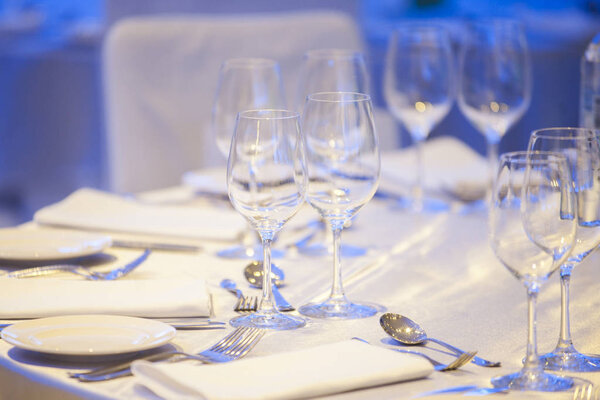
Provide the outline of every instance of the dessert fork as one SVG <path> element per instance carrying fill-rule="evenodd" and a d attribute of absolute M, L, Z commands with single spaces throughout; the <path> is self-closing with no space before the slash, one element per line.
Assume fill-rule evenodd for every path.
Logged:
<path fill-rule="evenodd" d="M 83 382 L 103 381 L 125 376 L 131 375 L 131 364 L 136 360 L 155 361 L 167 360 L 171 358 L 175 361 L 190 359 L 196 360 L 205 363 L 221 363 L 233 361 L 243 357 L 250 352 L 265 334 L 265 330 L 254 328 L 240 327 L 233 331 L 211 347 L 197 354 L 192 354 L 180 351 L 171 351 L 154 354 L 131 361 L 106 367 L 101 367 L 90 371 L 79 373 L 69 373 L 69 376 Z"/>

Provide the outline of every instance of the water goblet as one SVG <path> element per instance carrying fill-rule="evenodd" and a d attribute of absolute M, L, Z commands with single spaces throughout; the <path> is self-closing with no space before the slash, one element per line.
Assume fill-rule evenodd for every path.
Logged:
<path fill-rule="evenodd" d="M 576 242 L 570 256 L 560 268 L 561 296 L 561 319 L 558 344 L 553 351 L 541 357 L 546 369 L 552 370 L 582 372 L 600 371 L 600 355 L 582 354 L 574 347 L 570 330 L 569 295 L 570 279 L 573 268 L 580 263 L 600 245 L 600 132 L 583 128 L 548 128 L 534 131 L 530 138 L 529 149 L 558 152 L 564 155 L 569 163 L 578 205 Z"/>
<path fill-rule="evenodd" d="M 228 155 L 237 115 L 241 111 L 263 109 L 280 109 L 285 108 L 285 101 L 279 64 L 275 60 L 259 58 L 233 58 L 223 62 L 219 71 L 218 84 L 211 116 L 211 128 L 218 148 L 226 159 Z M 228 258 L 241 258 L 258 259 L 262 253 L 258 239 L 250 227 L 242 234 L 242 244 L 217 251 L 218 256 Z"/>
<path fill-rule="evenodd" d="M 422 144 L 436 125 L 447 115 L 453 102 L 455 89 L 453 57 L 449 35 L 443 27 L 430 24 L 402 24 L 393 31 L 387 49 L 384 80 L 384 94 L 390 111 L 404 126 L 411 136 L 415 145 L 416 165 L 416 179 L 412 192 L 412 208 L 416 211 L 432 211 L 448 208 L 432 199 L 424 199 L 423 183 L 424 179 L 424 169 Z"/>
<path fill-rule="evenodd" d="M 569 255 L 575 240 L 576 224 L 576 202 L 567 162 L 562 155 L 550 152 L 514 152 L 501 155 L 498 171 L 492 191 L 492 199 L 489 209 L 489 233 L 491 246 L 496 256 L 509 271 L 526 286 L 528 301 L 528 326 L 527 351 L 523 368 L 518 372 L 492 379 L 493 386 L 517 390 L 558 391 L 569 389 L 573 383 L 571 378 L 557 376 L 545 372 L 537 354 L 536 331 L 536 299 L 541 286 Z"/>
<path fill-rule="evenodd" d="M 341 233 L 345 223 L 357 213 L 372 197 L 377 189 L 380 173 L 380 158 L 378 142 L 373 120 L 371 100 L 367 94 L 340 92 L 324 92 L 309 95 L 303 110 L 303 135 L 305 140 L 308 178 L 307 200 L 330 225 L 333 235 L 333 283 L 329 298 L 321 303 L 304 305 L 299 309 L 300 313 L 311 317 L 347 319 L 369 317 L 377 312 L 376 307 L 352 303 L 347 299 L 342 285 L 340 243 Z"/>
<path fill-rule="evenodd" d="M 498 150 L 499 142 L 513 124 L 520 119 L 529 106 L 531 97 L 531 68 L 527 42 L 523 28 L 517 21 L 496 19 L 475 22 L 468 27 L 459 58 L 459 77 L 458 104 L 461 111 L 470 123 L 486 138 L 490 177 L 489 181 L 491 187 L 498 161 Z"/>
<path fill-rule="evenodd" d="M 228 194 L 235 209 L 247 219 L 250 224 L 260 235 L 263 247 L 263 280 L 262 299 L 256 313 L 237 317 L 230 321 L 231 325 L 281 330 L 294 329 L 305 325 L 305 319 L 279 313 L 274 303 L 271 288 L 271 245 L 275 235 L 303 204 L 307 185 L 306 169 L 298 113 L 285 110 L 247 110 L 239 113 L 236 124 L 230 150 L 227 173 Z"/>
<path fill-rule="evenodd" d="M 369 93 L 369 77 L 364 56 L 361 52 L 349 49 L 314 49 L 305 53 L 302 60 L 295 98 L 295 109 L 301 112 L 304 106 L 306 98 L 309 94 L 320 92 L 344 92 Z M 305 246 L 299 250 L 304 254 L 315 256 L 333 254 L 333 239 L 330 226 L 326 220 L 324 226 L 324 240 L 311 245 Z M 346 243 L 341 245 L 341 254 L 345 257 L 354 257 L 363 255 L 368 251 L 363 247 Z M 353 221 L 349 221 L 346 225 L 350 225 Z"/>

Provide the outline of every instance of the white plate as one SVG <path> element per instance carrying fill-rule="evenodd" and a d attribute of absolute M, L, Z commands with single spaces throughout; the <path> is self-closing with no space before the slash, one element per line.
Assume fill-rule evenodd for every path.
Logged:
<path fill-rule="evenodd" d="M 1 337 L 9 343 L 21 349 L 47 354 L 69 356 L 104 356 L 128 353 L 151 349 L 166 344 L 175 336 L 176 332 L 172 326 L 159 321 L 133 317 L 105 315 L 74 315 L 52 317 L 23 321 L 14 324 L 2 330 Z"/>
<path fill-rule="evenodd" d="M 54 229 L 42 230 L 33 230 L 13 228 L 0 229 L 0 259 L 24 261 L 45 261 L 65 259 L 86 256 L 100 252 L 111 245 L 111 237 L 93 233 Z"/>

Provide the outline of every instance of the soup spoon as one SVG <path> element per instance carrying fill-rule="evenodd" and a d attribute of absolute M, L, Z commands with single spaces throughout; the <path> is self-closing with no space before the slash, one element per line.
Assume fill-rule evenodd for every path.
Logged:
<path fill-rule="evenodd" d="M 283 271 L 273 264 L 271 265 L 272 285 L 272 293 L 278 310 L 284 312 L 296 310 L 281 294 L 278 289 L 278 287 L 283 285 L 284 275 Z M 244 276 L 252 287 L 262 288 L 263 278 L 263 274 L 262 261 L 253 261 L 244 268 Z"/>
<path fill-rule="evenodd" d="M 408 345 L 418 345 L 428 341 L 436 343 L 458 354 L 466 353 L 464 351 L 457 348 L 438 339 L 428 337 L 426 333 L 417 323 L 406 317 L 399 314 L 391 313 L 385 313 L 380 318 L 380 324 L 386 333 L 399 342 Z M 477 365 L 485 367 L 500 367 L 502 363 L 489 361 L 475 356 L 471 362 Z"/>

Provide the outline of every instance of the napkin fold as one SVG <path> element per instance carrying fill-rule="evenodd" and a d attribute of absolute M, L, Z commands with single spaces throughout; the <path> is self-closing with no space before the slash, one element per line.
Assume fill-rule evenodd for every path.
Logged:
<path fill-rule="evenodd" d="M 319 396 L 392 383 L 424 378 L 430 374 L 433 369 L 429 362 L 419 357 L 374 346 L 354 340 L 350 340 L 296 351 L 276 354 L 263 357 L 249 358 L 225 364 L 200 365 L 193 363 L 154 364 L 140 360 L 133 364 L 132 370 L 138 382 L 165 399 L 292 399 Z"/>
<path fill-rule="evenodd" d="M 246 225 L 243 218 L 233 210 L 223 209 L 212 209 L 184 206 L 146 204 L 133 199 L 129 199 L 113 194 L 89 188 L 84 188 L 76 191 L 60 202 L 41 209 L 34 216 L 34 221 L 39 224 L 98 231 L 128 233 L 187 239 L 206 240 L 235 240 Z"/>
<path fill-rule="evenodd" d="M 480 155 L 460 140 L 449 136 L 444 136 L 428 140 L 423 144 L 424 186 L 425 191 L 459 195 L 466 198 L 485 195 L 489 177 L 488 173 L 489 167 L 485 158 Z M 383 191 L 404 195 L 408 194 L 416 178 L 416 153 L 414 147 L 399 151 L 382 152 L 382 170 L 379 188 Z"/>
<path fill-rule="evenodd" d="M 51 316 L 81 314 L 108 314 L 155 318 L 160 317 L 198 317 L 211 315 L 212 303 L 204 280 L 196 279 L 92 281 L 33 278 L 28 279 L 0 278 L 0 291 L 3 299 L 0 303 L 0 319 L 35 318 Z"/>

